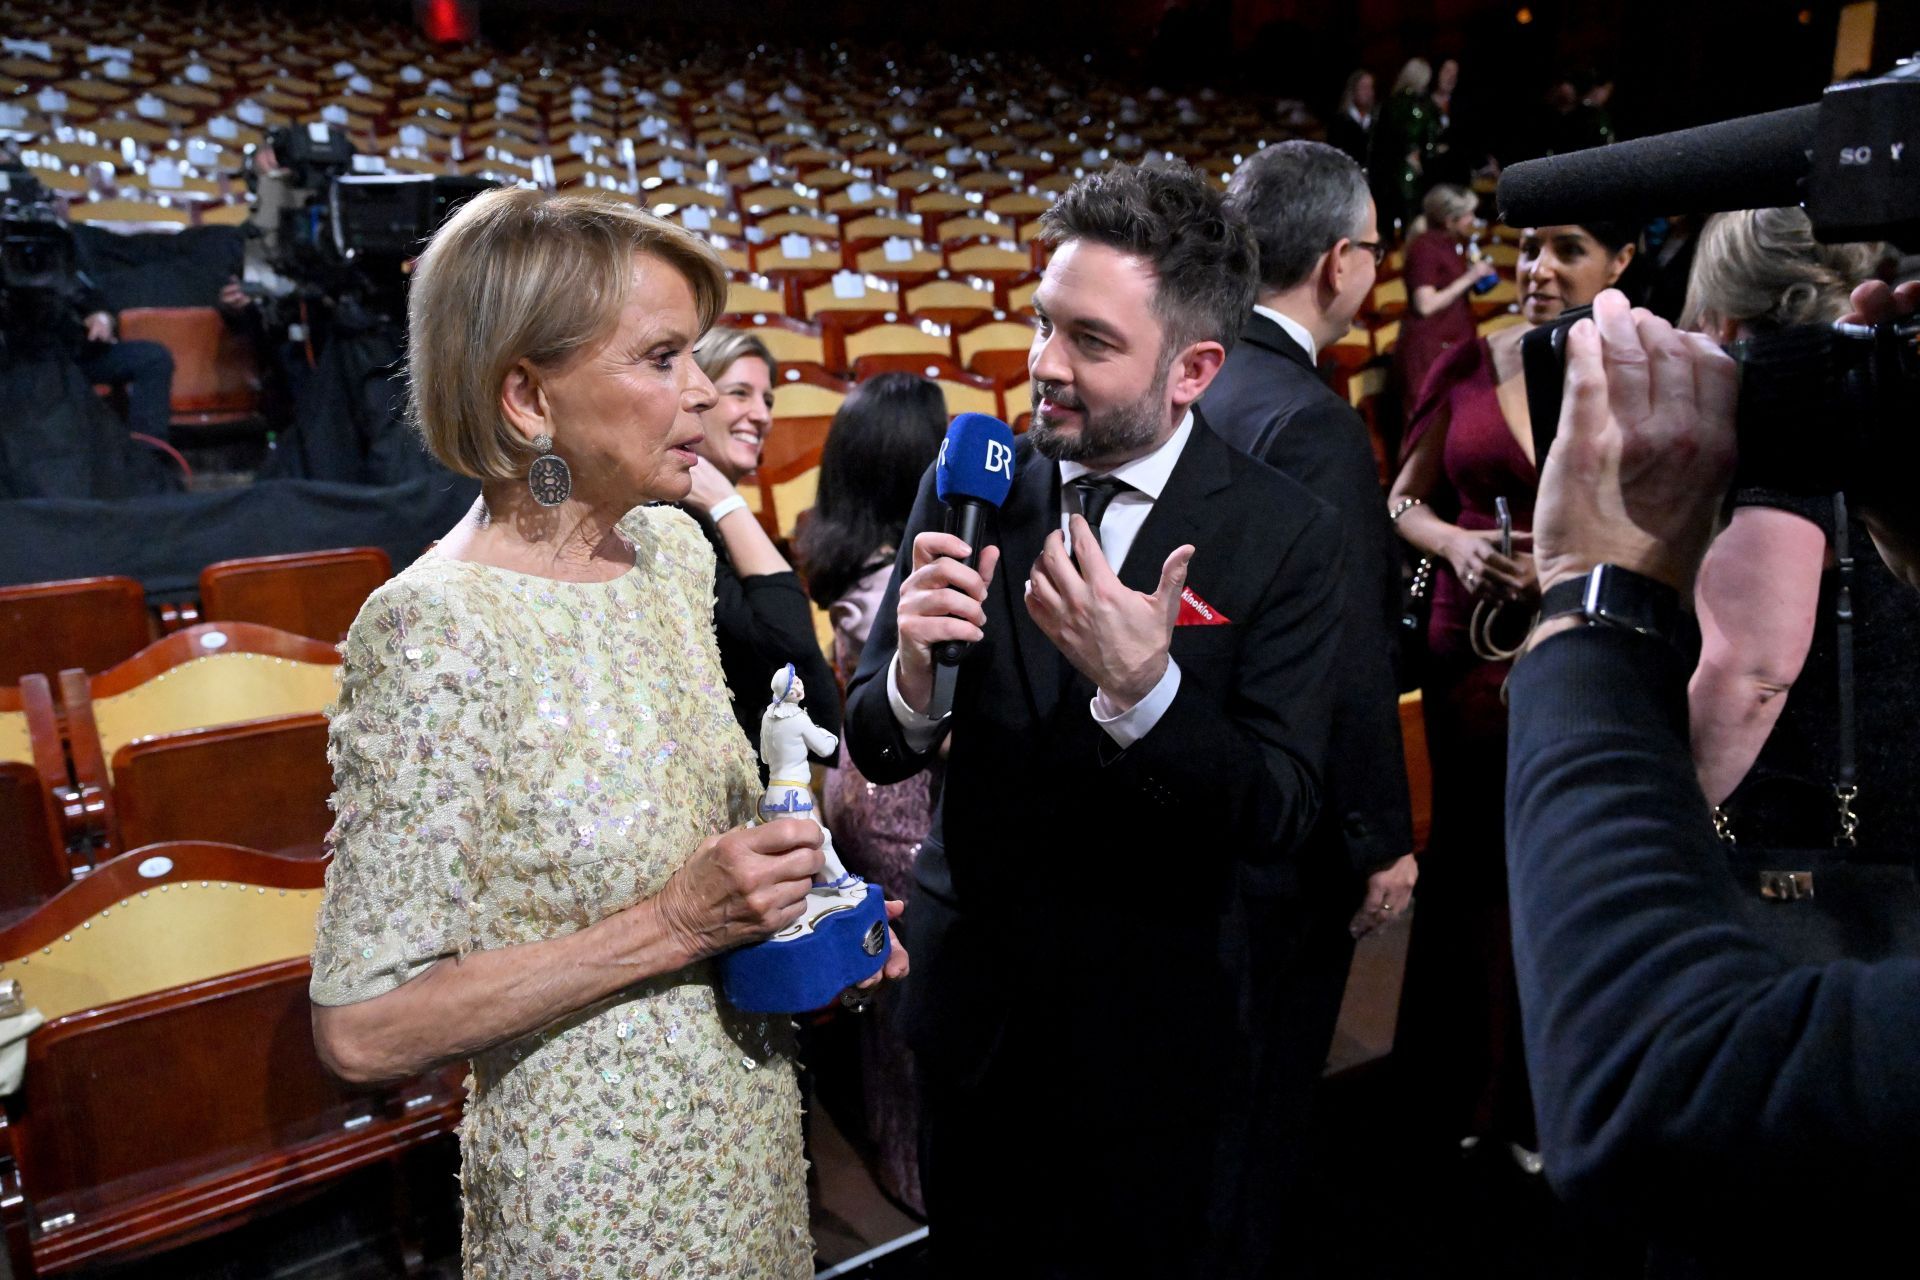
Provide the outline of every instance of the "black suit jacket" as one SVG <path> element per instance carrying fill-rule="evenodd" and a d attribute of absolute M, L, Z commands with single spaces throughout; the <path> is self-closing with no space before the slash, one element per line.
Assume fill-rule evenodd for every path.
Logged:
<path fill-rule="evenodd" d="M 1327 773 L 1326 836 L 1343 850 L 1349 867 L 1364 877 L 1411 851 L 1412 832 L 1394 666 L 1402 601 L 1400 559 L 1364 423 L 1353 408 L 1321 380 L 1305 349 L 1272 320 L 1255 312 L 1200 405 L 1204 419 L 1224 440 L 1295 480 L 1338 512 L 1345 555 L 1345 604 L 1333 727 Z"/>
<path fill-rule="evenodd" d="M 1081 1152 L 1077 1166 L 1061 1177 L 1097 1181 L 1137 1178 L 1168 1190 L 1165 1220 L 1137 1226 L 1188 1250 L 1235 1227 L 1204 1228 L 1195 1216 L 1236 1217 L 1238 1198 L 1260 1178 L 1242 1176 L 1263 1157 L 1246 1150 L 1259 1100 L 1254 1083 L 1273 1029 L 1267 1006 L 1286 950 L 1285 914 L 1297 895 L 1297 858 L 1316 824 L 1339 623 L 1338 520 L 1303 488 L 1233 450 L 1198 421 L 1119 574 L 1134 590 L 1153 591 L 1165 558 L 1182 543 L 1195 545 L 1188 587 L 1223 620 L 1221 625 L 1176 627 L 1170 650 L 1183 675 L 1177 695 L 1150 733 L 1119 751 L 1089 714 L 1090 683 L 1071 670 L 1026 611 L 1023 588 L 1045 537 L 1060 524 L 1058 465 L 1017 445 L 1014 487 L 990 531 L 1003 556 L 986 603 L 985 638 L 966 655 L 958 677 L 942 800 L 916 865 L 916 884 L 905 919 L 913 959 L 901 1010 L 921 1068 L 963 1088 L 992 1070 L 1054 1074 L 1073 1069 L 1081 1103 L 1110 1108 L 1127 1150 L 1116 1161 Z M 917 774 L 932 758 L 908 745 L 886 697 L 887 671 L 897 651 L 896 598 L 919 532 L 940 527 L 942 511 L 926 478 L 901 544 L 902 554 L 850 689 L 845 735 L 861 771 L 877 784 Z M 1031 1134 L 1006 1134 L 1009 1159 L 1031 1143 Z M 1081 1074 L 1071 1064 L 1097 1054 L 1100 1070 Z M 1048 1157 L 1075 1164 L 1076 1147 Z"/>

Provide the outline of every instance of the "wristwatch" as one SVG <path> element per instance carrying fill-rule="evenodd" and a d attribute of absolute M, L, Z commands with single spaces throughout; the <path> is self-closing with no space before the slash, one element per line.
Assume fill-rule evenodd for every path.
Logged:
<path fill-rule="evenodd" d="M 1541 595 L 1540 624 L 1562 617 L 1583 617 L 1589 625 L 1610 626 L 1662 639 L 1689 658 L 1697 656 L 1700 645 L 1698 623 L 1691 611 L 1683 608 L 1680 593 L 1669 585 L 1617 565 L 1601 564 L 1583 576 L 1558 582 Z"/>

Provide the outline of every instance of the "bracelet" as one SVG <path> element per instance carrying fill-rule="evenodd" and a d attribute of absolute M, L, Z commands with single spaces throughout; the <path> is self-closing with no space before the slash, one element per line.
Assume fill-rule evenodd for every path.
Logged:
<path fill-rule="evenodd" d="M 1390 513 L 1390 523 L 1396 525 L 1401 517 L 1414 507 L 1424 505 L 1423 499 L 1416 497 L 1408 497 L 1401 500 Z"/>
<path fill-rule="evenodd" d="M 747 506 L 746 499 L 737 493 L 729 496 L 714 505 L 708 513 L 708 519 L 717 526 L 721 520 L 737 511 L 745 510 Z"/>

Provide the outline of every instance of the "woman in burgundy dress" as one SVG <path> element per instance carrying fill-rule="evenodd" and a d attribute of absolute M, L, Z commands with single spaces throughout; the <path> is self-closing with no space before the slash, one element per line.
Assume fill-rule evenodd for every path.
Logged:
<path fill-rule="evenodd" d="M 1434 365 L 1418 394 L 1389 502 L 1397 533 L 1432 564 L 1431 610 L 1422 691 L 1433 788 L 1432 828 L 1421 869 L 1394 1055 L 1407 1083 L 1415 1136 L 1434 1155 L 1449 1141 L 1469 1147 L 1486 1137 L 1509 1145 L 1524 1168 L 1538 1171 L 1509 935 L 1503 839 L 1506 717 L 1501 692 L 1511 662 L 1499 655 L 1522 638 L 1539 593 L 1528 537 L 1538 482 L 1520 360 L 1520 335 L 1591 299 L 1618 279 L 1634 253 L 1634 229 L 1593 224 L 1527 229 L 1516 272 L 1526 324 L 1455 346 Z M 1515 536 L 1511 555 L 1499 550 L 1498 500 L 1506 499 Z"/>
<path fill-rule="evenodd" d="M 1464 251 L 1477 226 L 1475 197 L 1462 187 L 1440 184 L 1427 193 L 1423 206 L 1428 229 L 1411 241 L 1406 250 L 1404 277 L 1409 300 L 1395 347 L 1395 362 L 1404 400 L 1411 409 L 1431 367 L 1452 349 L 1472 342 L 1478 337 L 1469 292 L 1481 279 L 1491 280 L 1498 274 L 1490 262 L 1469 260 Z"/>

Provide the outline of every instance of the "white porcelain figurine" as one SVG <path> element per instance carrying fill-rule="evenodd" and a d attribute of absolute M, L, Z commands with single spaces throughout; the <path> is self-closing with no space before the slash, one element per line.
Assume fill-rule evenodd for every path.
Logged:
<path fill-rule="evenodd" d="M 816 726 L 800 705 L 806 690 L 791 663 L 776 672 L 772 681 L 772 700 L 762 719 L 759 748 L 768 772 L 768 784 L 758 807 L 762 822 L 784 817 L 809 817 L 823 829 L 825 866 L 815 884 L 836 888 L 851 879 L 832 846 L 831 835 L 820 818 L 811 791 L 809 753 L 827 757 L 839 745 L 837 736 Z"/>

